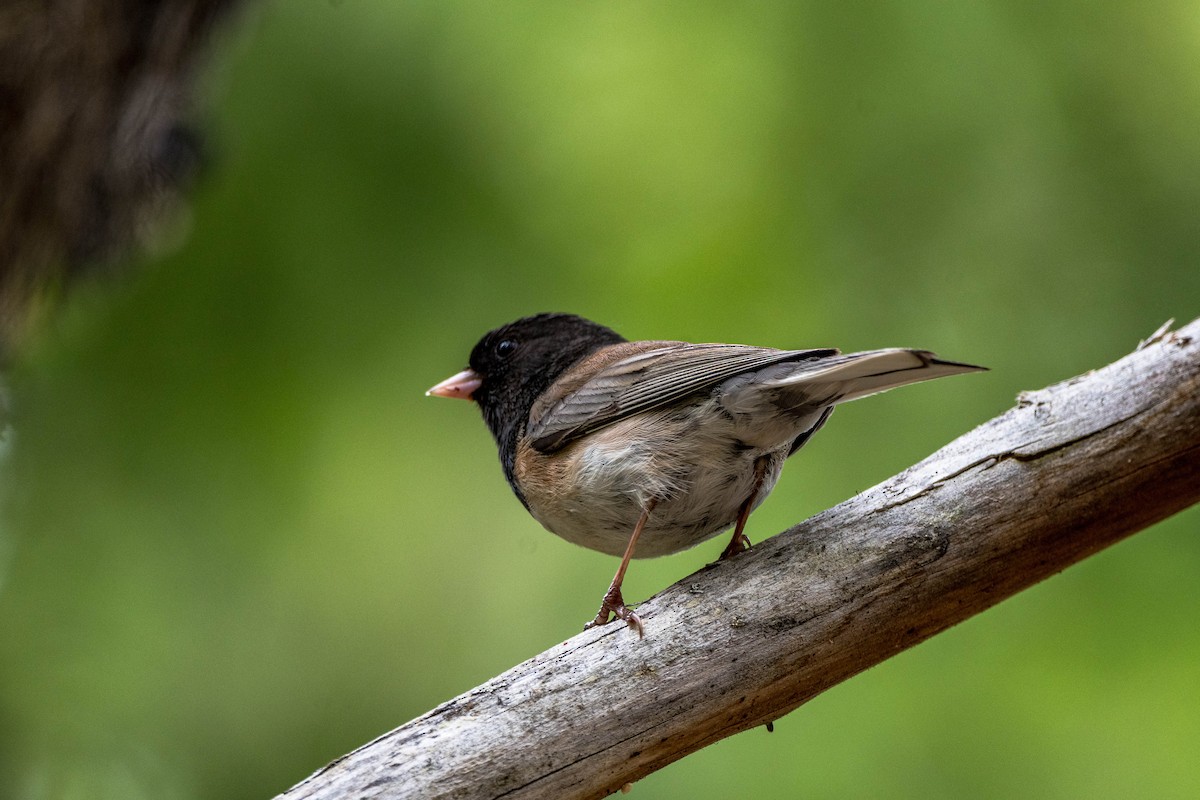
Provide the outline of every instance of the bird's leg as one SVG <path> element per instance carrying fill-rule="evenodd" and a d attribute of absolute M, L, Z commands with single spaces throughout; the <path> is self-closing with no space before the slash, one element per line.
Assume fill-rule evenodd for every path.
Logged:
<path fill-rule="evenodd" d="M 625 605 L 621 591 L 621 587 L 626 570 L 633 555 L 636 544 L 654 506 L 656 501 L 651 500 L 645 506 L 631 536 L 623 557 L 609 589 L 604 596 L 599 610 L 595 618 L 584 626 L 585 630 L 598 626 L 607 624 L 610 620 L 610 615 L 623 620 L 632 628 L 636 630 L 641 639 L 644 635 L 644 627 L 639 617 Z"/>
<path fill-rule="evenodd" d="M 750 548 L 750 540 L 742 533 L 754 504 L 764 481 L 768 459 L 764 456 L 756 460 L 754 466 L 754 484 L 750 494 L 740 507 L 733 536 L 730 542 L 720 555 L 719 560 L 724 560 L 732 557 Z"/>

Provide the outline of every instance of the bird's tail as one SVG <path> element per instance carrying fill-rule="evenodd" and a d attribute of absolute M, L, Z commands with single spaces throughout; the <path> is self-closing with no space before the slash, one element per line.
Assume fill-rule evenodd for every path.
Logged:
<path fill-rule="evenodd" d="M 785 395 L 794 394 L 793 403 L 800 405 L 815 403 L 840 404 L 909 384 L 957 374 L 986 370 L 986 368 L 942 359 L 929 351 L 892 348 L 833 356 L 795 365 L 800 368 L 769 382 Z"/>

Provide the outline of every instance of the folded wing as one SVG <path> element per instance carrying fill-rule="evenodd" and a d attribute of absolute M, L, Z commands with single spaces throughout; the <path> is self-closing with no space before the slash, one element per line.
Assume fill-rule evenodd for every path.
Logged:
<path fill-rule="evenodd" d="M 530 421 L 528 432 L 532 446 L 542 452 L 553 452 L 579 437 L 636 413 L 660 407 L 714 387 L 731 377 L 794 361 L 801 372 L 811 363 L 813 369 L 839 352 L 835 349 L 783 350 L 740 345 L 671 343 L 628 357 L 603 369 L 589 381 Z"/>

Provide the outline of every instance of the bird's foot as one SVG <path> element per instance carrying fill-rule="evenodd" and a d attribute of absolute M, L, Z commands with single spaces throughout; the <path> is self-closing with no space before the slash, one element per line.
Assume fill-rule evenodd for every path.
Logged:
<path fill-rule="evenodd" d="M 585 624 L 584 630 L 608 624 L 612 619 L 620 619 L 637 632 L 639 639 L 644 637 L 644 627 L 640 617 L 625 605 L 619 586 L 612 586 L 603 598 L 599 611 L 594 619 Z"/>
<path fill-rule="evenodd" d="M 721 553 L 718 560 L 723 561 L 733 557 L 751 548 L 751 544 L 748 538 L 744 534 L 739 532 L 732 539 L 728 545 Z"/>

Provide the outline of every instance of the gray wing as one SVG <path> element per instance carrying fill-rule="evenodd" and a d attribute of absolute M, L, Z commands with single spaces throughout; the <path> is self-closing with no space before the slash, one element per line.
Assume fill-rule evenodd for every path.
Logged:
<path fill-rule="evenodd" d="M 790 351 L 740 345 L 676 343 L 637 354 L 610 365 L 529 423 L 528 433 L 532 446 L 540 452 L 552 452 L 585 434 L 639 412 L 660 407 L 715 386 L 733 376 L 783 362 L 823 358 L 838 354 L 837 349 L 794 350 Z"/>

